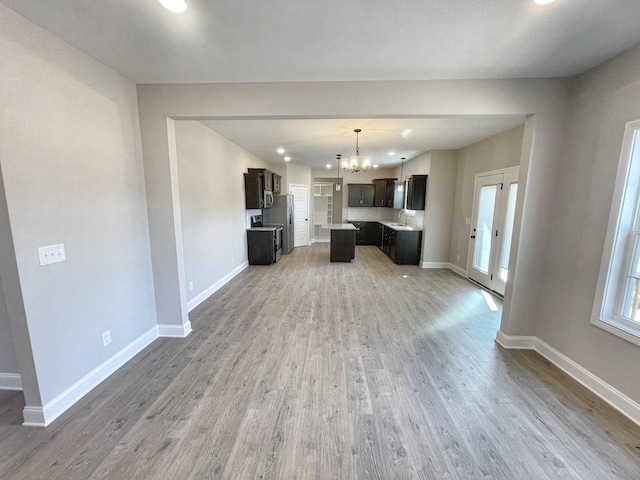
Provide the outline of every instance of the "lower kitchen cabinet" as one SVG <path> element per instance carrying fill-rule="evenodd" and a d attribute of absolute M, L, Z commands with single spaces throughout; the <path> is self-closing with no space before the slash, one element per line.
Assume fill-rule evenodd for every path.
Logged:
<path fill-rule="evenodd" d="M 390 227 L 383 226 L 382 241 L 380 248 L 398 264 L 415 265 L 419 265 L 421 250 L 421 241 L 422 231 L 398 231 Z"/>
<path fill-rule="evenodd" d="M 248 255 L 248 261 L 250 265 L 269 265 L 277 261 L 275 246 L 276 230 L 263 230 L 251 229 L 247 231 Z"/>
<path fill-rule="evenodd" d="M 378 222 L 374 221 L 352 221 L 351 223 L 358 229 L 356 233 L 356 245 L 374 245 L 379 246 L 381 242 L 381 233 Z"/>

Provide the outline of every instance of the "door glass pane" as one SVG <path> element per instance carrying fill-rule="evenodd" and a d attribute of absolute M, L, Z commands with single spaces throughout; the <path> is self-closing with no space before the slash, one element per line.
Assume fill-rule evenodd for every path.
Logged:
<path fill-rule="evenodd" d="M 508 276 L 508 267 L 512 237 L 517 193 L 518 183 L 512 183 L 509 188 L 508 195 L 506 214 L 500 267 L 500 279 L 506 283 Z"/>
<path fill-rule="evenodd" d="M 495 202 L 497 191 L 497 185 L 487 185 L 481 187 L 478 205 L 478 218 L 476 230 L 475 249 L 473 262 L 473 266 L 484 273 L 488 275 L 491 246 L 494 218 Z"/>

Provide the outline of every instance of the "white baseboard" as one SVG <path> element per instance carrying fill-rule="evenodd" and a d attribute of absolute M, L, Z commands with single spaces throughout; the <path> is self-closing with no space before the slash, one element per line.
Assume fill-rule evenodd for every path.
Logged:
<path fill-rule="evenodd" d="M 420 268 L 431 269 L 445 269 L 449 268 L 449 263 L 447 262 L 422 262 L 420 266 L 422 267 Z"/>
<path fill-rule="evenodd" d="M 464 270 L 452 263 L 448 262 L 421 262 L 420 267 L 426 269 L 449 269 L 461 276 L 467 279 L 467 274 L 465 270 Z"/>
<path fill-rule="evenodd" d="M 52 422 L 89 392 L 141 351 L 158 337 L 158 327 L 153 327 L 121 350 L 116 354 L 83 377 L 78 381 L 41 407 L 33 406 L 26 406 L 23 410 L 24 426 L 30 426 L 45 427 Z"/>
<path fill-rule="evenodd" d="M 0 373 L 0 390 L 4 390 L 21 391 L 23 390 L 22 386 L 21 375 L 13 373 Z"/>
<path fill-rule="evenodd" d="M 496 335 L 495 341 L 503 347 L 507 349 L 535 349 L 535 345 L 536 337 L 532 336 L 510 336 L 505 334 L 499 330 Z"/>
<path fill-rule="evenodd" d="M 449 269 L 461 276 L 465 278 L 467 278 L 467 272 L 463 269 L 452 263 L 449 263 L 448 266 Z"/>
<path fill-rule="evenodd" d="M 245 269 L 249 266 L 248 261 L 245 261 L 226 275 L 221 279 L 209 287 L 201 293 L 188 302 L 187 306 L 189 312 L 190 312 L 223 286 Z"/>
<path fill-rule="evenodd" d="M 184 338 L 191 333 L 192 330 L 190 321 L 188 321 L 181 325 L 177 325 L 159 324 L 157 327 L 158 337 L 180 338 Z"/>
<path fill-rule="evenodd" d="M 640 404 L 616 389 L 537 337 L 509 336 L 498 330 L 495 341 L 506 348 L 521 349 L 533 349 L 578 382 L 635 423 L 640 425 Z"/>

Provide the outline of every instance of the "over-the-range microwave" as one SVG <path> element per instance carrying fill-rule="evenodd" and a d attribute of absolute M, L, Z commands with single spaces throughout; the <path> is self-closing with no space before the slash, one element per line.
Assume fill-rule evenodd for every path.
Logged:
<path fill-rule="evenodd" d="M 273 193 L 273 192 L 264 190 L 264 197 L 263 208 L 271 208 L 273 205 L 274 200 Z"/>

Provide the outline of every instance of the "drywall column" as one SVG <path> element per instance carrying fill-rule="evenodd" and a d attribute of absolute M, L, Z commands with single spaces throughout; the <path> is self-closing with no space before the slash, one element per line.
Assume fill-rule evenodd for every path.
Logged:
<path fill-rule="evenodd" d="M 6 389 L 11 390 L 21 389 L 21 385 L 18 366 L 15 354 L 15 350 L 13 344 L 13 339 L 9 322 L 9 318 L 2 285 L 2 280 L 0 277 L 0 390 Z"/>
<path fill-rule="evenodd" d="M 20 374 L 20 383 L 24 394 L 26 406 L 25 413 L 25 420 L 27 416 L 27 408 L 39 407 L 43 405 L 38 384 L 34 360 L 18 273 L 3 181 L 2 172 L 0 167 L 0 287 L 3 303 L 0 307 L 6 309 L 7 330 L 11 335 L 9 341 L 15 354 L 16 373 Z"/>
<path fill-rule="evenodd" d="M 166 116 L 156 116 L 144 118 L 140 112 L 140 123 L 146 127 L 140 132 L 144 154 L 144 167 L 152 263 L 159 336 L 183 337 L 189 334 L 191 327 L 188 317 L 181 222 L 178 169 L 175 125 L 174 121 Z"/>

